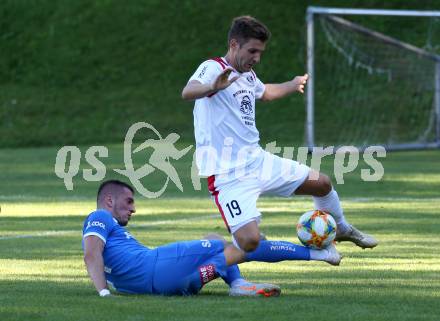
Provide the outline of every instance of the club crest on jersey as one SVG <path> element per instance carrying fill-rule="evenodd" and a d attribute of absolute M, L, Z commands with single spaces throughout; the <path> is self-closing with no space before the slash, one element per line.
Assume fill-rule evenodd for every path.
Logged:
<path fill-rule="evenodd" d="M 250 96 L 244 95 L 246 96 L 243 96 L 240 107 L 240 111 L 244 114 L 249 115 L 253 113 L 252 103 L 249 97 Z"/>
<path fill-rule="evenodd" d="M 200 266 L 199 269 L 200 277 L 202 284 L 203 285 L 211 281 L 216 278 L 216 273 L 215 266 L 212 264 L 207 264 L 209 265 Z"/>
<path fill-rule="evenodd" d="M 253 76 L 252 75 L 248 75 L 246 78 L 246 79 L 251 85 L 255 85 L 254 84 L 255 81 Z"/>

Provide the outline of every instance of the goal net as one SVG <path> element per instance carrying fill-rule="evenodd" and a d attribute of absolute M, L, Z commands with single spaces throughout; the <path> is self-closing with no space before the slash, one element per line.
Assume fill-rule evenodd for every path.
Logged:
<path fill-rule="evenodd" d="M 315 9 L 308 11 L 308 71 L 311 77 L 307 95 L 307 112 L 306 135 L 309 148 L 316 146 L 332 146 L 353 145 L 362 148 L 372 145 L 384 145 L 388 150 L 397 149 L 430 148 L 440 147 L 440 56 L 426 48 L 421 48 L 353 22 L 349 15 L 342 16 Z"/>

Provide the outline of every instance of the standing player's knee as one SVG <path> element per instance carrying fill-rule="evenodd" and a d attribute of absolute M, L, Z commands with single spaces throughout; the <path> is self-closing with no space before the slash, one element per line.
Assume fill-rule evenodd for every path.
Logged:
<path fill-rule="evenodd" d="M 258 234 L 257 236 L 251 235 L 253 236 L 248 236 L 237 239 L 237 241 L 241 249 L 246 252 L 250 252 L 254 251 L 258 247 L 260 239 L 260 237 Z"/>
<path fill-rule="evenodd" d="M 322 196 L 320 197 L 327 195 L 332 190 L 332 186 L 330 178 L 326 175 L 324 174 L 320 174 L 319 181 L 319 187 L 317 193 L 319 194 L 315 196 Z"/>
<path fill-rule="evenodd" d="M 233 233 L 234 238 L 241 250 L 248 252 L 252 252 L 258 247 L 260 239 L 260 234 L 257 222 L 254 219 L 243 226 Z"/>

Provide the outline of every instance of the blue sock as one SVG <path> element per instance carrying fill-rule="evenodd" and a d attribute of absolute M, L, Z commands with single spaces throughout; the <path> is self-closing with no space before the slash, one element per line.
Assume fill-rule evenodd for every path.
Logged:
<path fill-rule="evenodd" d="M 246 253 L 246 261 L 274 262 L 278 262 L 288 260 L 310 260 L 310 252 L 309 248 L 284 241 L 260 241 L 259 245 L 255 251 Z"/>
<path fill-rule="evenodd" d="M 231 285 L 233 281 L 237 280 L 238 279 L 242 279 L 241 273 L 239 269 L 238 265 L 234 264 L 236 265 L 232 265 L 227 268 L 227 273 L 226 277 L 223 277 L 223 280 L 229 285 Z"/>

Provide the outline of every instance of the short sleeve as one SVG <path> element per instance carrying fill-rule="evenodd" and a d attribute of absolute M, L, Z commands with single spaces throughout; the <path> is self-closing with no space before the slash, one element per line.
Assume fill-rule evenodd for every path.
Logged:
<path fill-rule="evenodd" d="M 195 72 L 188 81 L 194 80 L 198 81 L 203 84 L 209 84 L 213 82 L 216 78 L 222 71 L 223 70 L 220 64 L 217 62 L 213 60 L 207 60 L 200 65 Z"/>
<path fill-rule="evenodd" d="M 94 235 L 98 237 L 105 243 L 106 243 L 108 236 L 113 228 L 115 224 L 113 218 L 109 212 L 102 210 L 97 210 L 89 215 L 85 221 L 83 229 L 83 239 L 89 236 Z"/>
<path fill-rule="evenodd" d="M 261 99 L 263 95 L 265 90 L 265 86 L 261 81 L 260 79 L 256 77 L 255 95 L 256 99 Z"/>

